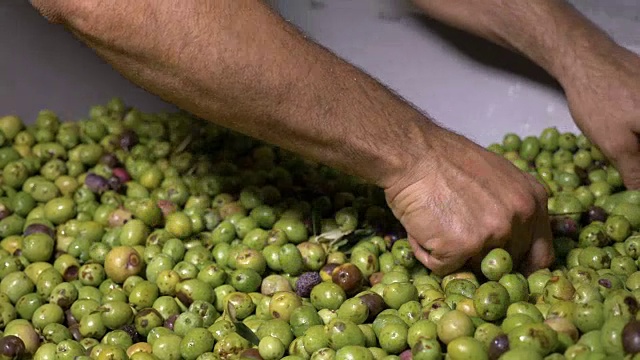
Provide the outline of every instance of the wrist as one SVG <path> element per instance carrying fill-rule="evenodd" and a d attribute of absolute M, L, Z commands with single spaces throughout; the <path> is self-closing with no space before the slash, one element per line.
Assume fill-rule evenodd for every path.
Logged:
<path fill-rule="evenodd" d="M 590 74 L 603 71 L 611 61 L 615 61 L 616 57 L 620 57 L 625 50 L 604 34 L 593 34 L 580 36 L 572 45 L 568 45 L 568 50 L 564 52 L 563 56 L 559 57 L 550 72 L 565 90 L 573 86 L 577 83 L 582 83 L 587 79 L 591 77 Z"/>
<path fill-rule="evenodd" d="M 467 153 L 475 144 L 461 135 L 451 132 L 436 125 L 429 132 L 429 136 L 422 145 L 412 147 L 416 152 L 408 153 L 407 164 L 392 176 L 386 179 L 387 180 L 382 186 L 385 191 L 387 201 L 391 204 L 404 193 L 411 190 L 414 185 L 420 182 L 424 182 L 425 178 L 435 179 L 446 164 L 447 158 L 456 157 L 466 159 Z M 421 152 L 419 149 L 428 149 Z M 432 183 L 431 179 L 427 183 Z"/>
<path fill-rule="evenodd" d="M 371 139 L 357 138 L 354 148 L 360 148 L 361 157 L 357 162 L 362 165 L 356 171 L 361 173 L 361 177 L 386 190 L 396 188 L 408 183 L 410 178 L 414 178 L 416 173 L 424 173 L 420 169 L 431 163 L 430 158 L 434 157 L 438 146 L 437 143 L 441 141 L 442 133 L 446 131 L 425 117 L 421 115 L 408 118 L 397 117 L 398 128 L 387 132 L 388 137 Z"/>

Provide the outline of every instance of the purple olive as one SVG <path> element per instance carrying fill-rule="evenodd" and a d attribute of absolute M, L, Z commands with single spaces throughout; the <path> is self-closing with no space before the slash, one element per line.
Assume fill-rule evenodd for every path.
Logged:
<path fill-rule="evenodd" d="M 626 354 L 633 354 L 640 353 L 640 321 L 634 319 L 625 325 L 622 332 L 622 341 L 624 350 Z"/>
<path fill-rule="evenodd" d="M 12 335 L 8 335 L 0 338 L 0 354 L 2 359 L 20 359 L 24 354 L 26 349 L 23 341 L 19 337 Z"/>
<path fill-rule="evenodd" d="M 604 278 L 600 278 L 602 279 L 598 279 L 598 281 L 597 281 L 599 285 L 604 287 L 608 289 L 609 289 L 612 287 L 612 283 L 611 280 Z"/>
<path fill-rule="evenodd" d="M 579 234 L 579 224 L 573 219 L 569 217 L 554 217 L 551 221 L 552 231 L 554 235 L 562 237 L 566 237 L 576 240 Z"/>
<path fill-rule="evenodd" d="M 589 208 L 589 210 L 584 214 L 583 219 L 584 223 L 587 224 L 591 223 L 595 221 L 605 222 L 606 221 L 608 216 L 606 212 L 603 208 L 597 206 L 593 206 Z"/>
<path fill-rule="evenodd" d="M 36 233 L 43 233 L 48 235 L 52 238 L 54 238 L 55 234 L 54 230 L 47 226 L 43 224 L 38 223 L 34 223 L 29 225 L 28 225 L 24 231 L 23 235 L 26 236 Z"/>
<path fill-rule="evenodd" d="M 130 130 L 125 130 L 120 136 L 119 140 L 120 146 L 123 150 L 128 151 L 130 151 L 134 146 L 138 144 L 139 140 L 138 136 L 135 132 Z"/>
<path fill-rule="evenodd" d="M 119 161 L 117 157 L 114 154 L 110 153 L 106 153 L 101 157 L 99 161 L 100 163 L 105 165 L 110 168 L 114 168 L 118 166 L 119 165 Z"/>
<path fill-rule="evenodd" d="M 313 288 L 314 287 L 322 282 L 321 276 L 316 272 L 305 272 L 299 276 L 296 282 L 296 294 L 301 297 L 305 298 L 309 297 Z"/>
<path fill-rule="evenodd" d="M 118 167 L 119 168 L 116 168 L 112 169 L 112 174 L 119 179 L 121 183 L 125 183 L 131 180 L 131 178 L 129 174 L 126 169 Z"/>
<path fill-rule="evenodd" d="M 109 185 L 107 179 L 99 175 L 92 173 L 88 173 L 85 179 L 85 184 L 91 191 L 95 193 L 100 194 L 108 190 L 109 190 Z"/>
<path fill-rule="evenodd" d="M 491 342 L 489 348 L 489 360 L 496 360 L 500 358 L 504 353 L 510 349 L 508 336 L 506 334 L 502 334 L 495 337 Z"/>

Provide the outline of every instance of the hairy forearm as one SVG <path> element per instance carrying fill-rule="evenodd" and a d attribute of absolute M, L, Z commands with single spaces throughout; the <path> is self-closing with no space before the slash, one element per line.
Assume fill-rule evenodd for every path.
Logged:
<path fill-rule="evenodd" d="M 428 151 L 430 140 L 441 129 L 367 75 L 307 39 L 257 0 L 188 0 L 177 2 L 166 0 L 143 0 L 132 2 L 109 0 L 76 8 L 63 18 L 63 22 L 127 77 L 154 93 L 186 110 L 224 126 L 282 147 L 386 187 L 394 183 L 398 176 Z"/>
<path fill-rule="evenodd" d="M 472 33 L 521 53 L 535 62 L 561 82 L 579 76 L 585 67 L 590 67 L 596 58 L 610 55 L 612 50 L 618 50 L 617 46 L 609 37 L 569 4 L 562 0 L 533 0 L 523 1 L 501 0 L 450 0 L 446 1 L 430 0 L 413 0 L 426 14 L 440 21 Z"/>

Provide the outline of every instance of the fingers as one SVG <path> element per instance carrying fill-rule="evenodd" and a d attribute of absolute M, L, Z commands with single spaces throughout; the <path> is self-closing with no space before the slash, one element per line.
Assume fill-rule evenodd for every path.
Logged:
<path fill-rule="evenodd" d="M 616 161 L 617 168 L 620 172 L 622 176 L 625 186 L 629 189 L 635 190 L 640 189 L 640 153 L 636 153 L 630 154 L 620 157 L 618 161 Z"/>
<path fill-rule="evenodd" d="M 444 276 L 454 272 L 464 266 L 467 260 L 462 258 L 456 259 L 446 259 L 446 261 L 439 259 L 433 255 L 413 237 L 409 237 L 408 240 L 414 252 L 414 255 L 418 261 L 431 270 L 435 275 Z"/>
<path fill-rule="evenodd" d="M 629 189 L 640 189 L 640 140 L 638 135 L 632 131 L 617 131 L 615 135 L 615 142 L 604 143 L 600 144 L 603 151 L 607 157 L 615 166 L 622 176 L 625 186 Z"/>
<path fill-rule="evenodd" d="M 553 245 L 553 240 L 550 223 L 548 215 L 546 201 L 542 203 L 538 202 L 539 211 L 537 212 L 538 216 L 534 221 L 533 235 L 533 241 L 527 258 L 523 264 L 523 272 L 527 275 L 537 270 L 549 267 L 554 263 L 555 257 Z"/>

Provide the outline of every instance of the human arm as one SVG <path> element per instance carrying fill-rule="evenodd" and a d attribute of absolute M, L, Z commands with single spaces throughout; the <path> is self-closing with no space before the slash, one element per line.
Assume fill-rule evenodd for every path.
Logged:
<path fill-rule="evenodd" d="M 505 160 L 444 129 L 366 74 L 312 42 L 257 0 L 186 0 L 179 2 L 164 0 L 142 0 L 134 2 L 122 0 L 58 0 L 34 1 L 34 5 L 51 20 L 61 22 L 129 79 L 170 102 L 201 117 L 360 177 L 385 189 L 390 207 L 406 228 L 417 257 L 428 267 L 441 274 L 453 271 L 491 247 L 503 246 L 512 250 L 516 260 L 527 256 L 530 269 L 548 266 L 552 259 L 548 219 L 546 215 L 546 195 L 540 185 Z"/>
<path fill-rule="evenodd" d="M 571 112 L 577 125 L 603 152 L 621 172 L 626 186 L 630 188 L 640 188 L 640 145 L 638 138 L 640 129 L 640 57 L 621 46 L 568 3 L 562 0 L 542 0 L 520 1 L 498 0 L 452 0 L 446 1 L 424 0 L 413 0 L 416 5 L 428 15 L 440 21 L 477 35 L 525 55 L 557 79 L 565 91 Z"/>

